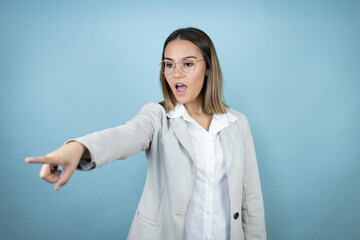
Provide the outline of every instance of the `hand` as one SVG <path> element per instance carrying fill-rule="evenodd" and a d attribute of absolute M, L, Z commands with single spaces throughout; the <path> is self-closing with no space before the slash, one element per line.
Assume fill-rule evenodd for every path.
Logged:
<path fill-rule="evenodd" d="M 57 191 L 64 185 L 67 183 L 75 171 L 83 154 L 87 152 L 87 148 L 78 142 L 73 141 L 66 144 L 53 152 L 50 153 L 45 156 L 35 157 L 29 157 L 24 160 L 28 163 L 38 163 L 43 164 L 39 176 L 46 181 L 50 183 L 56 183 L 54 188 Z M 62 172 L 59 168 L 60 165 L 64 172 L 62 176 L 60 176 Z"/>

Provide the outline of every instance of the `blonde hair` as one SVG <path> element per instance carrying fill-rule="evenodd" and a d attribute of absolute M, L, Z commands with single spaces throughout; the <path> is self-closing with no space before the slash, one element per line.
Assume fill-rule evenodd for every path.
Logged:
<path fill-rule="evenodd" d="M 191 28 L 183 28 L 176 30 L 172 33 L 169 36 L 164 43 L 162 55 L 162 60 L 164 60 L 164 54 L 166 46 L 172 41 L 178 39 L 190 41 L 200 49 L 206 63 L 207 73 L 208 73 L 204 80 L 204 84 L 200 94 L 203 96 L 203 111 L 207 114 L 223 114 L 227 112 L 226 110 L 228 107 L 224 102 L 222 98 L 222 75 L 221 70 L 215 49 L 215 48 L 209 36 L 204 32 L 198 29 L 189 27 Z M 167 112 L 174 110 L 177 101 L 170 87 L 167 82 L 162 68 L 160 74 L 160 82 L 161 82 L 164 101 L 160 103 Z"/>

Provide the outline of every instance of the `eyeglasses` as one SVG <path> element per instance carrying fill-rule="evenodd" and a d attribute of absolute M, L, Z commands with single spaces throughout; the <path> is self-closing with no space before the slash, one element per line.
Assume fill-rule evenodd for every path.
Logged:
<path fill-rule="evenodd" d="M 175 68 L 178 63 L 182 71 L 186 73 L 192 73 L 195 71 L 196 63 L 202 61 L 204 61 L 204 59 L 197 60 L 190 58 L 184 58 L 177 62 L 171 61 L 173 60 L 167 60 L 169 59 L 164 60 L 160 63 L 161 67 L 161 71 L 166 75 L 171 75 L 174 71 Z"/>

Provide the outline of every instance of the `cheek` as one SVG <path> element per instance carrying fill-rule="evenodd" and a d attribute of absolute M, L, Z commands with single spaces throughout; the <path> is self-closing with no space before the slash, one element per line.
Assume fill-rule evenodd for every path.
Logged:
<path fill-rule="evenodd" d="M 198 79 L 198 81 L 196 81 L 196 86 L 195 84 L 196 88 L 196 91 L 199 92 L 200 92 L 203 87 L 204 81 L 203 79 L 201 80 Z"/>
<path fill-rule="evenodd" d="M 171 79 L 167 77 L 165 77 L 165 79 L 168 85 L 171 86 L 172 84 L 171 83 Z"/>
<path fill-rule="evenodd" d="M 170 77 L 165 77 L 166 82 L 169 88 L 174 95 L 175 93 L 176 90 L 173 88 L 173 79 Z"/>
<path fill-rule="evenodd" d="M 205 74 L 201 73 L 197 75 L 194 79 L 194 85 L 197 91 L 201 91 L 201 90 L 203 87 L 204 82 Z"/>

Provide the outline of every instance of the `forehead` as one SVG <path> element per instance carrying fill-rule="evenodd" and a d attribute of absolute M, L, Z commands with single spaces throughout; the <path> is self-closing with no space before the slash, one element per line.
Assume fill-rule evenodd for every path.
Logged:
<path fill-rule="evenodd" d="M 194 56 L 198 58 L 200 58 L 202 54 L 201 55 L 201 50 L 194 44 L 191 42 L 187 40 L 181 40 L 177 39 L 170 42 L 168 44 L 165 49 L 164 53 L 164 57 L 169 58 L 176 60 L 189 56 Z"/>

